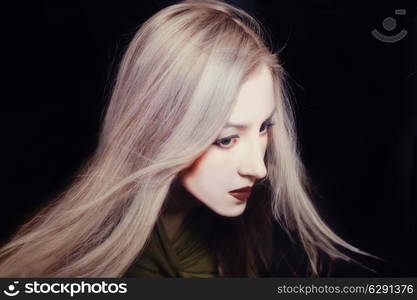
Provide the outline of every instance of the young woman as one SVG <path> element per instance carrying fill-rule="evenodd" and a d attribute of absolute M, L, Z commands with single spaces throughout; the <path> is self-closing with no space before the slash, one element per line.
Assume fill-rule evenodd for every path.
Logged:
<path fill-rule="evenodd" d="M 186 1 L 164 8 L 143 24 L 132 40 L 122 60 L 100 133 L 98 148 L 71 185 L 18 230 L 0 252 L 0 277 L 111 277 L 134 276 L 215 277 L 246 276 L 253 277 L 267 275 L 275 259 L 272 254 L 274 247 L 272 229 L 275 223 L 291 236 L 291 241 L 301 244 L 307 256 L 310 274 L 319 276 L 323 258 L 351 260 L 345 250 L 366 254 L 338 237 L 319 217 L 309 197 L 308 182 L 298 154 L 290 103 L 285 95 L 284 72 L 275 54 L 268 49 L 259 24 L 244 11 L 222 2 L 208 0 Z"/>

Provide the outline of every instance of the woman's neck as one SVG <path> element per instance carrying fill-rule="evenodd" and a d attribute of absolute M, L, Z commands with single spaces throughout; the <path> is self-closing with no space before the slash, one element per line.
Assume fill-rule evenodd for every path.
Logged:
<path fill-rule="evenodd" d="M 166 233 L 170 240 L 175 234 L 181 225 L 187 215 L 195 208 L 203 204 L 200 201 L 186 190 L 182 185 L 178 183 L 171 189 L 166 201 L 164 205 L 162 213 L 160 217 Z"/>

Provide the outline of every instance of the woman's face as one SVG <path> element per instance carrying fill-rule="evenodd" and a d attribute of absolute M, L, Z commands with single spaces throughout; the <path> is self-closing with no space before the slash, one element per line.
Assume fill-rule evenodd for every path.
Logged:
<path fill-rule="evenodd" d="M 247 204 L 246 194 L 237 194 L 233 195 L 228 192 L 245 187 L 252 187 L 256 181 L 265 177 L 267 173 L 264 158 L 268 141 L 268 129 L 271 125 L 269 119 L 275 108 L 273 86 L 271 73 L 266 66 L 262 66 L 242 85 L 237 96 L 236 103 L 229 120 L 216 142 L 201 156 L 193 164 L 184 174 L 181 178 L 182 185 L 194 196 L 219 215 L 231 217 L 240 215 L 244 210 Z"/>

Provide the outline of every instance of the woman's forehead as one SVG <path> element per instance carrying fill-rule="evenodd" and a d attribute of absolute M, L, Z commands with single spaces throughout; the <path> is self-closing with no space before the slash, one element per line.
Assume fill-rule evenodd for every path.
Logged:
<path fill-rule="evenodd" d="M 273 81 L 271 73 L 267 66 L 263 66 L 256 71 L 256 72 L 252 74 L 239 90 L 234 108 L 228 121 L 228 123 L 247 125 L 255 119 L 260 118 L 268 118 L 275 107 L 275 102 Z"/>

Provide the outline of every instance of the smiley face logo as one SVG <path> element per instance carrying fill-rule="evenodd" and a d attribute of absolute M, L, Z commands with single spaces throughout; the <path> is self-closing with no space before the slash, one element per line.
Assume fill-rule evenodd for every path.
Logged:
<path fill-rule="evenodd" d="M 371 31 L 371 32 L 374 37 L 379 40 L 386 43 L 392 43 L 397 42 L 401 40 L 406 36 L 408 32 L 406 30 L 402 29 L 401 31 L 394 35 L 386 35 L 379 32 L 379 31 L 375 29 Z M 383 27 L 387 32 L 392 31 L 396 28 L 397 24 L 395 19 L 391 17 L 388 17 L 383 20 Z M 395 12 L 396 15 L 404 15 L 406 14 L 406 10 L 404 9 L 396 9 Z"/>
<path fill-rule="evenodd" d="M 14 281 L 14 284 L 10 284 L 8 287 L 8 289 L 3 291 L 7 296 L 15 296 L 19 294 L 21 292 L 18 290 L 16 290 L 15 284 L 17 284 L 20 282 L 18 281 Z"/>

